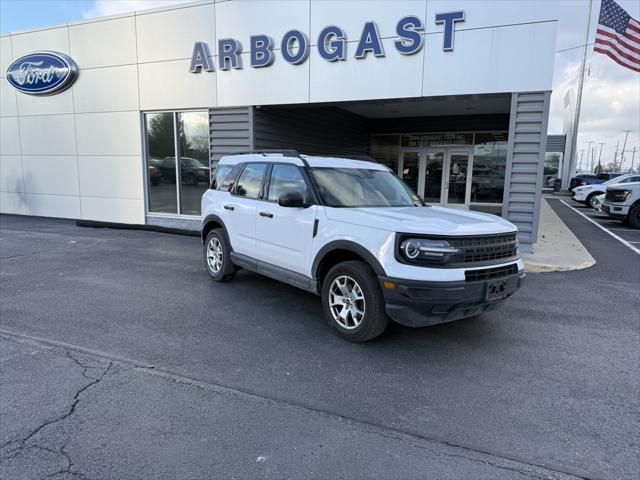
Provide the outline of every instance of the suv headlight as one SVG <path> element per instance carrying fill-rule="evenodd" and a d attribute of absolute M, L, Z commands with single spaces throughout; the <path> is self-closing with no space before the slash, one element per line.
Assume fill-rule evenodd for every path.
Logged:
<path fill-rule="evenodd" d="M 408 238 L 401 242 L 400 247 L 400 252 L 402 256 L 407 262 L 414 263 L 427 263 L 440 264 L 445 263 L 453 256 L 460 251 L 451 245 L 448 241 L 436 239 Z"/>
<path fill-rule="evenodd" d="M 630 190 L 609 190 L 608 195 L 610 201 L 615 202 L 624 202 L 629 196 L 631 192 Z"/>

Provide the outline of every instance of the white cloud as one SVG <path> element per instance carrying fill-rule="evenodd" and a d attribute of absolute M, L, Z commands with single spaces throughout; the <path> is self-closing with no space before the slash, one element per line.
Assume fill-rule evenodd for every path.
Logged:
<path fill-rule="evenodd" d="M 135 11 L 188 2 L 194 0 L 95 0 L 94 5 L 91 9 L 82 12 L 83 18 L 91 18 Z"/>

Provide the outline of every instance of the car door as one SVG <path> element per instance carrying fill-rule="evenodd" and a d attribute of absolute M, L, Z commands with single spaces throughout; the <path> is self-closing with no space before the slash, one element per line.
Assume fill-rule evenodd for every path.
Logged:
<path fill-rule="evenodd" d="M 288 191 L 296 190 L 305 192 L 305 203 L 312 203 L 309 189 L 302 171 L 301 167 L 291 164 L 272 164 L 270 178 L 265 187 L 264 199 L 259 202 L 256 218 L 256 258 L 265 262 L 303 275 L 310 276 L 308 258 L 310 254 L 317 209 L 317 205 L 311 205 L 305 208 L 291 208 L 278 206 L 278 199 L 281 194 Z"/>
<path fill-rule="evenodd" d="M 233 250 L 237 253 L 255 258 L 255 235 L 257 206 L 268 164 L 264 163 L 247 163 L 242 170 L 229 196 L 222 202 L 222 206 L 225 211 L 225 221 Z"/>

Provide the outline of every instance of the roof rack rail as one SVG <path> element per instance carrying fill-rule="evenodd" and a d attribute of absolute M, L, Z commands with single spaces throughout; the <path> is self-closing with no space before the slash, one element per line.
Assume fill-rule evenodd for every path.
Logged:
<path fill-rule="evenodd" d="M 299 151 L 292 149 L 261 149 L 259 150 L 247 151 L 235 153 L 232 155 L 256 154 L 266 155 L 269 154 L 281 154 L 282 156 L 297 157 L 301 157 Z"/>
<path fill-rule="evenodd" d="M 353 155 L 349 155 L 346 157 L 355 160 L 367 161 L 375 163 L 377 163 L 371 156 L 362 154 L 357 154 Z"/>

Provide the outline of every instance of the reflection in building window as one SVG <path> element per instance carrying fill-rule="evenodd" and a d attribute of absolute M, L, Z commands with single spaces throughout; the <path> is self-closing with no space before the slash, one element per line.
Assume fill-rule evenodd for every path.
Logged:
<path fill-rule="evenodd" d="M 470 203 L 502 203 L 503 199 L 505 174 L 507 151 L 507 132 L 502 133 L 476 133 L 475 138 L 471 192 Z"/>
<path fill-rule="evenodd" d="M 177 213 L 177 199 L 175 167 L 175 151 L 173 114 L 169 112 L 146 114 L 147 153 L 148 201 L 149 212 L 157 213 Z"/>
<path fill-rule="evenodd" d="M 181 112 L 177 114 L 179 140 L 181 189 L 181 213 L 189 215 L 200 215 L 200 203 L 202 195 L 209 186 L 210 181 L 209 162 L 209 123 L 207 111 L 199 112 Z"/>
<path fill-rule="evenodd" d="M 543 181 L 543 186 L 551 188 L 554 186 L 554 180 L 560 176 L 559 173 L 563 156 L 562 152 L 545 152 L 544 168 Z"/>
<path fill-rule="evenodd" d="M 145 114 L 145 128 L 147 139 L 147 155 L 146 162 L 148 183 L 147 187 L 149 212 L 192 215 L 200 215 L 200 198 L 209 185 L 210 180 L 209 159 L 209 130 L 208 113 L 204 111 L 191 111 L 189 112 L 166 112 Z M 175 138 L 179 138 L 179 145 L 175 144 Z M 181 159 L 177 163 L 176 158 Z"/>

